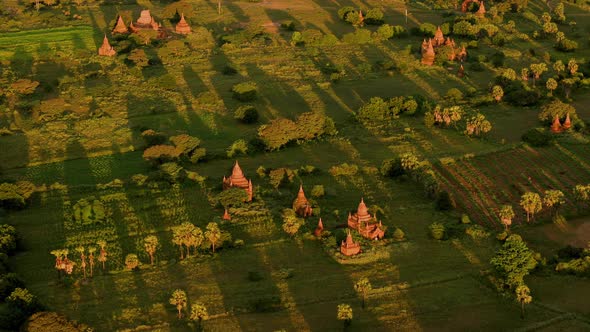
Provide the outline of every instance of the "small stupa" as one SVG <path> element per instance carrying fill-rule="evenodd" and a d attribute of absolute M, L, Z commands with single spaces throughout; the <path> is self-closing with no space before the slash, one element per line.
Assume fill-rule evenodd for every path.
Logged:
<path fill-rule="evenodd" d="M 435 54 L 432 42 L 432 38 L 431 40 L 430 38 L 423 53 L 421 63 L 425 65 L 431 66 L 434 64 L 435 58 Z"/>
<path fill-rule="evenodd" d="M 435 46 L 439 46 L 444 44 L 445 40 L 443 33 L 440 26 L 438 26 L 436 31 L 434 35 L 433 45 Z"/>
<path fill-rule="evenodd" d="M 191 33 L 191 29 L 184 17 L 184 14 L 181 14 L 181 18 L 175 28 L 176 33 L 181 34 L 189 34 Z"/>
<path fill-rule="evenodd" d="M 563 131 L 564 130 L 567 130 L 571 128 L 571 122 L 570 115 L 571 114 L 567 113 L 566 118 L 562 126 Z"/>
<path fill-rule="evenodd" d="M 128 33 L 128 29 L 123 20 L 121 15 L 119 15 L 116 25 L 113 30 L 112 33 L 114 34 L 118 33 L 121 34 Z"/>
<path fill-rule="evenodd" d="M 102 46 L 98 49 L 98 55 L 103 56 L 113 56 L 117 53 L 116 52 L 112 46 L 110 44 L 106 35 L 105 33 Z"/>
<path fill-rule="evenodd" d="M 354 242 L 351 234 L 349 230 L 345 241 L 342 241 L 340 249 L 341 253 L 346 256 L 352 256 L 357 254 L 361 251 L 360 245 L 358 242 Z"/>
<path fill-rule="evenodd" d="M 321 237 L 323 230 L 324 229 L 322 219 L 320 218 L 317 226 L 314 232 L 314 235 L 317 237 Z"/>
<path fill-rule="evenodd" d="M 484 3 L 482 0 L 479 4 L 479 8 L 475 15 L 480 17 L 484 17 L 486 13 L 486 9 L 485 8 Z"/>
<path fill-rule="evenodd" d="M 227 220 L 227 221 L 231 220 L 231 217 L 227 209 L 225 209 L 224 214 L 222 218 L 223 220 Z"/>
<path fill-rule="evenodd" d="M 563 131 L 563 129 L 560 123 L 559 116 L 556 114 L 553 122 L 551 126 L 551 131 L 554 133 L 559 133 Z"/>
<path fill-rule="evenodd" d="M 462 64 L 461 64 L 459 69 L 457 75 L 459 78 L 463 78 L 465 74 L 464 72 L 464 68 Z"/>
<path fill-rule="evenodd" d="M 301 184 L 299 190 L 299 191 L 297 196 L 292 205 L 293 209 L 298 216 L 303 217 L 308 217 L 312 215 L 313 211 L 311 205 L 307 199 L 303 190 L 303 188 Z"/>

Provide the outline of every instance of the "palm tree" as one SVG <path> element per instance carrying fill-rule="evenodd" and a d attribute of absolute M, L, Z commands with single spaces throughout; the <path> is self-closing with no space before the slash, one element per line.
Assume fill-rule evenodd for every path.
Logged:
<path fill-rule="evenodd" d="M 88 257 L 90 268 L 90 272 L 91 278 L 93 275 L 93 268 L 95 263 L 94 258 L 94 253 L 96 252 L 97 248 L 92 246 L 88 248 L 89 255 Z"/>
<path fill-rule="evenodd" d="M 106 241 L 102 240 L 98 240 L 100 241 L 97 241 L 97 245 L 99 245 L 100 249 L 98 260 L 98 261 L 102 263 L 102 268 L 104 272 L 105 269 L 105 263 L 107 260 L 107 256 L 106 245 L 107 245 Z"/>
<path fill-rule="evenodd" d="M 356 292 L 360 294 L 362 297 L 362 307 L 364 310 L 366 299 L 367 293 L 371 291 L 372 290 L 372 286 L 369 281 L 367 277 L 363 277 L 356 282 L 354 286 Z"/>
<path fill-rule="evenodd" d="M 186 308 L 187 304 L 187 298 L 186 294 L 183 290 L 179 289 L 178 289 L 173 292 L 171 297 L 169 301 L 172 305 L 176 306 L 176 308 L 178 312 L 178 318 L 181 319 L 182 317 L 182 310 Z"/>
<path fill-rule="evenodd" d="M 565 203 L 565 196 L 563 192 L 559 190 L 546 190 L 544 194 L 543 201 L 544 205 L 550 209 L 552 209 L 555 215 L 557 215 L 559 207 L 563 204 Z"/>
<path fill-rule="evenodd" d="M 532 296 L 530 294 L 530 290 L 527 285 L 522 284 L 517 287 L 515 291 L 517 300 L 521 305 L 521 319 L 525 319 L 525 304 L 529 304 L 532 300 Z"/>
<path fill-rule="evenodd" d="M 344 326 L 345 328 L 350 325 L 351 322 L 353 317 L 353 312 L 351 307 L 347 304 L 339 304 L 338 306 L 337 315 L 337 319 L 340 320 L 344 321 Z"/>
<path fill-rule="evenodd" d="M 183 231 L 182 226 L 177 226 L 172 228 L 173 233 L 172 236 L 172 240 L 173 244 L 178 245 L 180 250 L 180 260 L 184 259 L 184 250 L 183 252 L 184 236 Z"/>
<path fill-rule="evenodd" d="M 207 320 L 209 317 L 207 309 L 203 303 L 198 302 L 191 304 L 191 311 L 189 319 L 193 321 L 197 321 L 199 329 L 201 329 L 202 325 L 202 320 Z"/>
<path fill-rule="evenodd" d="M 512 222 L 513 217 L 514 218 L 515 214 L 511 205 L 503 205 L 500 209 L 498 213 L 501 221 L 504 225 L 507 231 Z"/>
<path fill-rule="evenodd" d="M 144 240 L 144 247 L 146 251 L 150 257 L 150 262 L 152 266 L 154 263 L 154 256 L 156 251 L 159 244 L 158 238 L 153 235 L 149 235 L 151 236 L 147 236 Z"/>
<path fill-rule="evenodd" d="M 215 251 L 215 247 L 221 238 L 221 232 L 216 222 L 211 222 L 207 225 L 206 229 L 205 236 L 208 239 L 212 246 L 212 250 L 214 254 Z"/>
<path fill-rule="evenodd" d="M 522 195 L 521 199 L 520 204 L 527 214 L 527 223 L 530 222 L 530 217 L 534 217 L 535 213 L 541 211 L 542 207 L 541 198 L 539 194 L 530 192 L 526 192 L 526 193 Z"/>
<path fill-rule="evenodd" d="M 85 252 L 85 248 L 82 246 L 80 246 L 76 248 L 76 251 L 80 253 L 81 262 L 81 266 L 83 270 L 83 273 L 85 279 L 86 277 L 86 257 L 84 253 Z"/>
<path fill-rule="evenodd" d="M 188 240 L 186 243 L 187 249 L 190 254 L 190 247 L 194 248 L 194 251 L 196 255 L 197 248 L 203 243 L 204 237 L 203 233 L 201 229 L 195 226 L 193 226 L 189 234 Z"/>

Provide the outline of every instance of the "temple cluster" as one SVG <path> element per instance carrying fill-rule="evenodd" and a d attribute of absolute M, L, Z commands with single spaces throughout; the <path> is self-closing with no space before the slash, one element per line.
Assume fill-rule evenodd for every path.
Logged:
<path fill-rule="evenodd" d="M 567 113 L 566 117 L 563 123 L 563 125 L 560 121 L 560 117 L 556 114 L 553 122 L 551 126 L 551 131 L 554 133 L 560 133 L 567 130 L 571 128 L 571 124 L 570 115 L 571 114 Z"/>
<path fill-rule="evenodd" d="M 440 26 L 436 30 L 434 37 L 427 40 L 423 40 L 421 49 L 422 53 L 422 64 L 430 66 L 434 64 L 436 56 L 437 51 L 444 49 L 448 49 L 448 60 L 453 61 L 457 60 L 462 61 L 466 60 L 467 56 L 467 52 L 465 47 L 457 48 L 454 40 L 450 38 L 445 38 Z"/>
<path fill-rule="evenodd" d="M 133 22 L 127 27 L 121 15 L 118 16 L 117 22 L 112 31 L 113 35 L 119 34 L 138 33 L 143 30 L 152 30 L 158 32 L 158 38 L 166 38 L 168 35 L 167 31 L 152 16 L 149 10 L 141 10 L 140 16 L 135 23 Z M 113 56 L 117 53 L 110 44 L 105 33 L 102 46 L 99 48 L 98 53 L 101 56 Z M 191 28 L 185 19 L 184 14 L 181 14 L 180 20 L 175 27 L 175 32 L 178 34 L 186 35 L 191 33 Z"/>

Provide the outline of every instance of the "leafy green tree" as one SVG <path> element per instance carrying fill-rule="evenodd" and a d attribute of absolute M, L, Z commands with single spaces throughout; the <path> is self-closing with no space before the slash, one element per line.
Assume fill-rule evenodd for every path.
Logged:
<path fill-rule="evenodd" d="M 85 251 L 85 247 L 81 246 L 78 247 L 74 249 L 80 254 L 81 263 L 81 267 L 83 270 L 83 275 L 85 279 L 86 277 L 86 265 L 87 267 L 86 260 Z"/>
<path fill-rule="evenodd" d="M 30 314 L 34 313 L 40 309 L 39 303 L 37 299 L 28 289 L 24 288 L 15 288 L 12 292 L 6 299 L 8 303 L 13 305 L 20 309 L 24 312 Z"/>
<path fill-rule="evenodd" d="M 191 310 L 190 314 L 189 319 L 198 323 L 198 326 L 201 330 L 202 326 L 202 321 L 208 319 L 209 315 L 206 307 L 203 303 L 199 302 L 196 302 L 191 305 Z"/>
<path fill-rule="evenodd" d="M 568 66 L 568 71 L 569 71 L 571 75 L 575 75 L 578 70 L 579 66 L 576 60 L 572 58 L 568 62 L 567 68 Z"/>
<path fill-rule="evenodd" d="M 365 23 L 369 25 L 379 25 L 383 23 L 383 19 L 384 15 L 382 11 L 378 8 L 374 8 L 367 11 L 365 17 Z"/>
<path fill-rule="evenodd" d="M 445 226 L 442 224 L 437 222 L 433 222 L 429 227 L 430 231 L 432 237 L 437 240 L 441 240 L 444 238 L 445 232 Z"/>
<path fill-rule="evenodd" d="M 19 278 L 17 274 L 13 273 L 7 273 L 0 276 L 0 302 L 4 301 L 16 288 L 24 288 L 24 282 Z"/>
<path fill-rule="evenodd" d="M 546 83 L 546 87 L 549 91 L 549 96 L 551 96 L 553 95 L 553 91 L 558 87 L 558 84 L 556 80 L 552 78 L 549 78 Z"/>
<path fill-rule="evenodd" d="M 549 103 L 542 106 L 541 111 L 538 116 L 539 120 L 546 124 L 550 124 L 556 116 L 562 119 L 566 117 L 567 114 L 569 114 L 573 122 L 578 119 L 576 109 L 572 105 L 562 102 L 558 99 L 554 99 Z"/>
<path fill-rule="evenodd" d="M 557 72 L 558 75 L 563 71 L 565 70 L 565 66 L 564 64 L 561 60 L 557 60 L 553 65 L 553 69 Z"/>
<path fill-rule="evenodd" d="M 282 227 L 284 231 L 288 234 L 293 237 L 297 233 L 299 229 L 302 225 L 303 224 L 303 220 L 297 217 L 295 213 L 292 209 L 284 209 L 282 214 L 283 218 L 283 223 Z"/>
<path fill-rule="evenodd" d="M 11 254 L 16 248 L 16 229 L 10 225 L 4 224 L 0 226 L 0 253 Z"/>
<path fill-rule="evenodd" d="M 466 129 L 465 133 L 469 136 L 479 136 L 488 132 L 491 131 L 492 127 L 491 123 L 487 120 L 483 114 L 477 112 L 477 114 L 468 119 L 466 123 Z"/>
<path fill-rule="evenodd" d="M 216 246 L 219 242 L 221 238 L 221 232 L 216 222 L 211 222 L 206 226 L 205 236 L 210 243 L 212 247 L 212 251 L 215 252 L 215 248 Z"/>
<path fill-rule="evenodd" d="M 553 17 L 556 21 L 561 23 L 565 22 L 566 18 L 564 10 L 564 6 L 563 2 L 558 2 L 553 9 Z"/>
<path fill-rule="evenodd" d="M 200 247 L 204 240 L 204 235 L 202 231 L 199 227 L 193 226 L 190 230 L 190 231 L 185 242 L 186 247 L 187 245 L 187 258 L 190 254 L 190 248 L 194 249 L 195 255 L 197 252 L 197 248 Z"/>
<path fill-rule="evenodd" d="M 135 254 L 127 254 L 125 258 L 125 265 L 128 270 L 133 270 L 137 268 L 139 264 L 139 259 L 137 255 Z"/>
<path fill-rule="evenodd" d="M 543 73 L 547 71 L 547 67 L 545 63 L 539 63 L 537 64 L 532 64 L 530 65 L 530 69 L 534 76 L 533 77 L 533 86 L 535 86 L 536 79 L 537 81 Z"/>
<path fill-rule="evenodd" d="M 232 158 L 237 155 L 243 155 L 247 154 L 248 150 L 248 143 L 243 139 L 239 139 L 235 141 L 234 141 L 231 146 L 226 150 L 228 158 Z"/>
<path fill-rule="evenodd" d="M 558 213 L 558 210 L 561 205 L 565 204 L 565 196 L 563 192 L 559 190 L 546 190 L 544 194 L 543 200 L 543 204 L 548 208 L 553 210 L 555 215 L 556 214 Z"/>
<path fill-rule="evenodd" d="M 541 198 L 539 194 L 530 192 L 527 192 L 522 195 L 521 199 L 520 204 L 527 214 L 527 223 L 530 222 L 530 219 L 535 217 L 533 216 L 542 209 L 542 202 Z"/>
<path fill-rule="evenodd" d="M 573 192 L 574 197 L 576 201 L 580 204 L 581 203 L 586 203 L 590 201 L 590 184 L 588 185 L 583 185 L 579 184 L 574 187 Z"/>
<path fill-rule="evenodd" d="M 175 306 L 177 310 L 178 314 L 178 318 L 181 319 L 182 317 L 182 312 L 187 306 L 187 297 L 186 292 L 180 289 L 176 289 L 172 294 L 171 298 L 169 299 L 169 303 Z"/>
<path fill-rule="evenodd" d="M 508 237 L 502 247 L 491 260 L 490 262 L 505 283 L 512 288 L 522 284 L 525 276 L 536 267 L 537 263 L 533 256 L 533 253 L 522 240 L 520 236 L 513 234 Z"/>
<path fill-rule="evenodd" d="M 530 294 L 530 289 L 525 285 L 524 284 L 517 286 L 517 287 L 515 291 L 517 301 L 521 304 L 521 319 L 525 319 L 525 305 L 531 303 L 532 299 L 532 297 Z"/>
<path fill-rule="evenodd" d="M 380 40 L 382 41 L 387 40 L 393 37 L 395 32 L 393 27 L 388 24 L 384 24 L 379 27 L 376 31 L 374 35 L 376 40 Z"/>
<path fill-rule="evenodd" d="M 368 278 L 364 277 L 360 279 L 354 284 L 355 291 L 362 296 L 362 308 L 365 308 L 366 298 L 368 293 L 372 290 L 372 286 Z"/>
<path fill-rule="evenodd" d="M 342 321 L 344 322 L 344 326 L 345 328 L 350 325 L 353 318 L 353 312 L 351 306 L 347 304 L 339 304 L 338 306 L 337 315 L 337 319 Z"/>
<path fill-rule="evenodd" d="M 150 264 L 153 265 L 154 263 L 154 259 L 156 251 L 159 246 L 159 242 L 158 238 L 154 235 L 148 235 L 144 240 L 144 247 L 150 258 Z"/>
<path fill-rule="evenodd" d="M 493 98 L 498 102 L 500 102 L 502 99 L 504 95 L 504 92 L 501 86 L 497 85 L 496 85 L 492 88 L 492 92 L 491 93 Z"/>
<path fill-rule="evenodd" d="M 498 213 L 501 221 L 504 226 L 505 226 L 506 230 L 507 231 L 512 222 L 513 217 L 514 218 L 515 214 L 511 205 L 503 205 L 500 209 Z"/>

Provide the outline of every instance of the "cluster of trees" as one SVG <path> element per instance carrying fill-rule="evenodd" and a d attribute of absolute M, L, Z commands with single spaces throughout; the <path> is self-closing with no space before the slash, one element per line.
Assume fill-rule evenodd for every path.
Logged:
<path fill-rule="evenodd" d="M 315 46 L 326 47 L 333 46 L 341 42 L 348 44 L 364 44 L 384 41 L 396 37 L 406 36 L 407 32 L 403 26 L 397 25 L 382 24 L 373 33 L 372 31 L 364 28 L 357 29 L 353 32 L 344 35 L 340 41 L 334 34 L 326 34 L 319 30 L 315 29 L 308 29 L 301 31 L 297 31 L 293 32 L 290 42 L 292 46 Z"/>
<path fill-rule="evenodd" d="M 258 136 L 268 151 L 277 150 L 286 145 L 292 142 L 303 142 L 315 139 L 327 135 L 336 135 L 337 131 L 333 120 L 324 114 L 313 112 L 307 112 L 298 116 L 295 121 L 285 118 L 278 118 L 273 120 L 269 123 L 261 126 L 258 130 Z"/>
<path fill-rule="evenodd" d="M 356 27 L 361 26 L 365 24 L 372 25 L 379 25 L 383 24 L 383 20 L 384 16 L 383 12 L 377 8 L 373 8 L 365 11 L 361 14 L 362 10 L 358 10 L 353 7 L 349 6 L 345 6 L 338 10 L 338 17 L 342 20 Z"/>
<path fill-rule="evenodd" d="M 385 100 L 380 97 L 372 97 L 369 102 L 360 107 L 356 114 L 357 118 L 360 121 L 366 124 L 381 124 L 389 122 L 397 118 L 402 114 L 409 115 L 413 115 L 426 112 L 430 110 L 432 105 L 429 101 L 420 95 L 413 96 L 397 96 Z"/>
<path fill-rule="evenodd" d="M 197 322 L 197 329 L 200 330 L 202 329 L 202 321 L 207 320 L 209 316 L 206 306 L 201 302 L 195 302 L 191 304 L 190 313 L 188 319 L 193 322 Z M 169 302 L 172 305 L 176 308 L 177 312 L 178 319 L 182 319 L 183 313 L 187 308 L 188 299 L 185 291 L 181 289 L 177 289 L 172 292 Z"/>
<path fill-rule="evenodd" d="M 169 162 L 175 162 L 181 160 L 187 160 L 193 163 L 197 163 L 205 157 L 206 153 L 205 148 L 200 147 L 200 139 L 186 134 L 179 135 L 170 137 L 169 140 L 173 145 L 162 144 L 166 142 L 166 137 L 160 133 L 150 129 L 149 129 L 141 133 L 148 147 L 144 150 L 143 157 L 146 160 L 157 166 Z"/>
<path fill-rule="evenodd" d="M 207 240 L 214 253 L 216 248 L 223 242 L 224 235 L 227 240 L 228 234 L 224 234 L 222 232 L 216 222 L 210 222 L 206 227 L 205 233 L 198 227 L 189 222 L 185 222 L 180 225 L 173 228 L 172 243 L 178 245 L 180 250 L 181 259 L 185 259 L 184 248 L 186 248 L 186 258 L 190 257 L 191 248 L 194 248 L 194 253 L 198 249 L 205 240 Z"/>
<path fill-rule="evenodd" d="M 474 112 L 471 116 L 466 117 L 466 112 L 463 107 L 459 106 L 442 107 L 437 105 L 433 110 L 426 113 L 424 117 L 425 123 L 428 127 L 434 125 L 447 127 L 453 125 L 456 129 L 461 120 L 465 120 L 465 128 L 464 133 L 468 136 L 476 136 L 478 137 L 491 131 L 492 126 L 489 120 L 482 114 L 478 112 Z"/>
<path fill-rule="evenodd" d="M 440 183 L 436 174 L 431 165 L 426 161 L 420 161 L 417 156 L 411 153 L 405 153 L 395 158 L 383 160 L 380 170 L 381 174 L 386 177 L 397 177 L 407 175 L 422 185 L 427 196 L 434 199 L 444 199 L 440 194 L 444 195 L 440 190 Z"/>
<path fill-rule="evenodd" d="M 4 183 L 0 184 L 0 208 L 9 209 L 20 209 L 24 208 L 31 197 L 36 191 L 37 189 L 33 183 L 26 181 L 19 181 L 15 183 Z"/>

